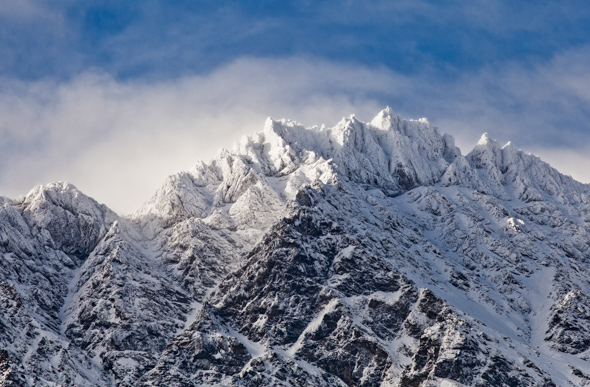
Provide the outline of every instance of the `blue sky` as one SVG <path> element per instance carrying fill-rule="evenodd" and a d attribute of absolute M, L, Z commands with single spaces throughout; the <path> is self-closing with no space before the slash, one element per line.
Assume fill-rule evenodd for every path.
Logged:
<path fill-rule="evenodd" d="M 453 134 L 465 154 L 483 132 L 534 153 L 578 179 L 590 182 L 587 165 L 590 143 L 590 8 L 585 1 L 339 1 L 141 1 L 5 0 L 0 3 L 0 194 L 10 196 L 26 193 L 33 185 L 65 179 L 122 213 L 132 212 L 169 174 L 188 168 L 198 159 L 209 159 L 220 146 L 228 147 L 242 135 L 260 129 L 266 116 L 291 118 L 304 124 L 334 124 L 343 116 L 354 114 L 367 121 L 387 104 L 406 118 L 426 117 L 443 132 Z"/>
<path fill-rule="evenodd" d="M 204 73 L 240 56 L 271 57 L 307 56 L 372 66 L 382 65 L 407 75 L 434 69 L 442 76 L 452 78 L 463 72 L 510 61 L 534 63 L 551 59 L 556 53 L 588 44 L 590 7 L 583 1 L 385 1 L 259 1 L 95 1 L 91 2 L 6 0 L 1 24 L 2 48 L 1 68 L 4 74 L 29 80 L 45 77 L 67 78 L 95 66 L 121 79 L 154 78 L 173 78 L 183 75 Z"/>

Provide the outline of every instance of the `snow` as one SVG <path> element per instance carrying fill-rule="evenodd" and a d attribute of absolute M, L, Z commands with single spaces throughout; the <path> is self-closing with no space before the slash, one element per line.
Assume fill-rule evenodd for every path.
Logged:
<path fill-rule="evenodd" d="M 202 302 L 194 301 L 190 304 L 190 308 L 191 312 L 186 316 L 186 320 L 184 324 L 184 326 L 181 331 L 178 331 L 177 334 L 189 328 L 189 327 L 194 321 L 201 310 L 203 306 Z"/>
<path fill-rule="evenodd" d="M 485 146 L 489 145 L 492 141 L 487 132 L 481 136 L 476 145 Z"/>
<path fill-rule="evenodd" d="M 354 251 L 355 248 L 356 247 L 351 245 L 341 250 L 341 252 L 340 252 L 344 257 L 349 258 L 351 257 Z"/>
<path fill-rule="evenodd" d="M 301 347 L 305 338 L 306 334 L 312 333 L 318 329 L 322 322 L 325 315 L 333 311 L 339 303 L 339 299 L 333 299 L 326 305 L 323 308 L 318 315 L 311 320 L 305 329 L 300 335 L 298 339 L 286 352 L 292 356 L 294 356 Z"/>
<path fill-rule="evenodd" d="M 68 311 L 71 306 L 75 291 L 75 287 L 79 280 L 80 274 L 80 268 L 76 268 L 76 269 L 72 271 L 72 277 L 68 286 L 68 291 L 63 303 L 62 307 L 60 308 L 59 315 L 61 323 L 60 329 L 60 333 L 65 336 L 65 331 L 67 326 L 68 316 Z"/>
<path fill-rule="evenodd" d="M 452 380 L 440 378 L 436 378 L 436 382 L 438 386 L 443 387 L 468 387 L 465 385 Z"/>
<path fill-rule="evenodd" d="M 129 358 L 119 358 L 117 361 L 121 366 L 133 368 L 137 367 L 139 364 L 136 360 Z"/>
<path fill-rule="evenodd" d="M 220 151 L 214 161 L 197 163 L 190 171 L 174 175 L 129 219 L 120 219 L 65 182 L 36 188 L 16 202 L 4 202 L 2 233 L 2 281 L 12 285 L 27 306 L 19 317 L 1 321 L 15 332 L 29 326 L 34 339 L 3 336 L 1 344 L 26 366 L 49 375 L 70 360 L 67 370 L 81 384 L 113 385 L 121 381 L 102 369 L 102 354 L 108 352 L 108 340 L 127 333 L 121 328 L 126 322 L 161 330 L 165 341 L 180 340 L 202 316 L 203 305 L 216 294 L 216 308 L 233 296 L 225 285 L 256 263 L 257 249 L 267 248 L 265 238 L 290 226 L 286 219 L 301 227 L 300 216 L 307 211 L 336 230 L 319 237 L 318 246 L 331 246 L 328 253 L 302 247 L 314 259 L 313 270 L 301 263 L 300 272 L 324 273 L 319 285 L 330 301 L 304 315 L 292 317 L 297 305 L 279 313 L 304 321 L 295 343 L 271 345 L 274 317 L 258 311 L 238 326 L 252 328 L 262 338 L 228 328 L 225 332 L 243 344 L 254 359 L 276 353 L 316 376 L 327 372 L 298 356 L 329 313 L 340 310 L 360 332 L 383 349 L 392 360 L 392 376 L 412 368 L 419 341 L 400 327 L 396 338 L 379 338 L 377 320 L 366 308 L 371 301 L 393 309 L 408 296 L 408 286 L 392 292 L 375 288 L 361 293 L 347 292 L 372 257 L 384 265 L 373 276 L 385 275 L 385 266 L 409 281 L 421 298 L 429 288 L 451 312 L 443 321 L 433 321 L 414 304 L 405 321 L 424 328 L 420 335 L 441 340 L 442 351 L 435 361 L 452 360 L 461 355 L 456 349 L 465 337 L 475 337 L 484 349 L 509 360 L 541 381 L 540 377 L 524 365 L 526 358 L 551 377 L 558 387 L 581 383 L 570 367 L 588 371 L 587 349 L 579 353 L 558 351 L 556 339 L 548 339 L 548 328 L 557 308 L 573 305 L 571 313 L 584 316 L 590 305 L 582 305 L 589 293 L 589 187 L 561 174 L 539 159 L 516 148 L 510 142 L 502 147 L 486 133 L 465 157 L 449 135 L 441 135 L 426 119 L 404 120 L 387 107 L 368 124 L 350 116 L 332 127 L 306 128 L 292 121 L 267 119 L 262 131 L 245 137 L 229 151 Z M 115 369 L 141 369 L 144 361 L 124 353 L 115 355 Z M 39 361 L 34 359 L 42 339 L 50 340 L 52 351 Z M 265 293 L 249 294 L 241 287 L 245 311 Z M 432 385 L 463 386 L 451 379 L 432 379 Z M 335 267 L 354 257 L 354 265 L 335 275 Z M 90 341 L 88 354 L 77 347 L 78 336 Z M 141 356 L 161 356 L 155 344 Z M 310 193 L 311 203 L 301 198 L 300 190 Z M 37 296 L 36 289 L 47 295 L 47 304 Z M 97 324 L 81 328 L 90 317 Z M 489 342 L 477 337 L 477 332 L 488 337 Z M 366 367 L 363 378 L 372 373 Z M 568 330 L 567 324 L 554 329 Z"/>
<path fill-rule="evenodd" d="M 252 341 L 242 334 L 229 327 L 226 327 L 227 331 L 229 335 L 235 337 L 238 341 L 244 345 L 250 354 L 254 358 L 260 357 L 264 355 L 266 351 L 265 345 Z"/>

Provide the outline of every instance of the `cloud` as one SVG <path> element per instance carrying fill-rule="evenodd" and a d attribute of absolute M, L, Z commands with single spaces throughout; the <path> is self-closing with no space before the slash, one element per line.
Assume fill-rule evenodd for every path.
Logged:
<path fill-rule="evenodd" d="M 244 134 L 260 130 L 267 116 L 290 117 L 308 124 L 325 122 L 330 125 L 345 115 L 375 113 L 381 106 L 365 94 L 377 91 L 385 92 L 387 85 L 381 82 L 392 77 L 387 70 L 348 67 L 308 60 L 262 60 L 245 58 L 218 69 L 210 74 L 154 83 L 138 81 L 121 82 L 104 73 L 90 72 L 66 82 L 6 82 L 0 98 L 0 192 L 11 197 L 26 192 L 34 185 L 56 180 L 68 180 L 84 191 L 118 211 L 127 213 L 137 208 L 142 201 L 147 200 L 167 175 L 189 168 L 199 159 L 210 159 L 220 146 L 229 147 Z"/>
<path fill-rule="evenodd" d="M 437 106 L 456 113 L 457 120 L 450 114 L 437 111 L 434 116 L 442 119 L 440 124 L 449 127 L 455 126 L 461 131 L 470 131 L 465 125 L 478 127 L 482 130 L 494 133 L 501 139 L 510 139 L 518 144 L 534 146 L 538 145 L 573 148 L 583 146 L 589 142 L 590 116 L 590 94 L 587 90 L 590 86 L 590 70 L 585 65 L 590 59 L 590 50 L 587 46 L 579 49 L 561 53 L 545 63 L 530 65 L 515 63 L 509 63 L 501 67 L 485 68 L 474 74 L 465 74 L 451 84 L 447 82 L 441 83 L 432 99 L 445 102 Z"/>
<path fill-rule="evenodd" d="M 74 81 L 93 67 L 101 69 L 119 80 L 128 81 L 143 79 L 161 80 L 214 72 L 231 61 L 244 56 L 271 57 L 313 57 L 321 60 L 370 67 L 379 63 L 415 81 L 433 68 L 439 69 L 437 84 L 442 84 L 441 79 L 457 80 L 465 72 L 472 73 L 509 59 L 523 63 L 544 60 L 557 51 L 577 46 L 588 36 L 590 9 L 578 0 L 559 2 L 552 0 L 533 5 L 520 2 L 474 0 L 468 3 L 450 0 L 436 2 L 427 0 L 375 1 L 368 3 L 349 1 L 321 1 L 274 2 L 262 6 L 257 3 L 232 1 L 214 2 L 166 2 L 154 0 L 124 2 L 109 0 L 86 2 L 67 0 L 5 0 L 0 3 L 0 76 L 28 80 L 57 79 Z"/>
<path fill-rule="evenodd" d="M 211 159 L 219 147 L 229 147 L 243 135 L 260 130 L 266 117 L 293 119 L 307 125 L 320 124 L 333 125 L 342 117 L 354 113 L 362 120 L 368 120 L 388 104 L 406 118 L 427 117 L 444 132 L 453 133 L 464 152 L 469 150 L 484 131 L 502 141 L 514 140 L 516 146 L 539 152 L 542 158 L 559 160 L 559 155 L 577 155 L 572 163 L 562 163 L 565 172 L 590 182 L 589 172 L 575 171 L 571 167 L 582 160 L 589 161 L 582 151 L 590 146 L 588 131 L 590 127 L 588 85 L 589 72 L 584 65 L 590 59 L 588 50 L 582 49 L 561 54 L 546 63 L 529 68 L 514 64 L 465 74 L 451 81 L 440 76 L 436 69 L 410 76 L 397 73 L 386 68 L 341 64 L 313 58 L 243 58 L 224 65 L 205 75 L 153 82 L 134 80 L 121 81 L 98 71 L 84 73 L 67 81 L 50 81 L 22 82 L 5 79 L 0 94 L 0 193 L 13 197 L 26 192 L 35 185 L 57 180 L 70 181 L 86 193 L 121 213 L 130 213 L 149 197 L 169 174 L 188 169 L 199 159 Z"/>
<path fill-rule="evenodd" d="M 166 2 L 159 0 L 131 1 L 5 0 L 0 3 L 0 73 L 30 80 L 56 76 L 65 79 L 96 66 L 121 79 L 146 78 L 161 79 L 208 72 L 242 56 L 274 57 L 313 56 L 343 63 L 382 64 L 405 74 L 415 74 L 433 66 L 459 71 L 472 71 L 493 62 L 509 60 L 529 61 L 548 58 L 557 51 L 587 42 L 590 8 L 581 0 L 558 1 L 552 0 L 531 4 L 520 1 L 444 1 L 414 0 L 358 2 L 345 0 L 266 2 L 263 6 L 256 2 L 223 1 L 219 2 Z"/>
<path fill-rule="evenodd" d="M 51 18 L 56 15 L 41 3 L 29 0 L 3 0 L 0 4 L 0 17 L 5 18 L 15 18 L 23 20 L 44 19 Z"/>

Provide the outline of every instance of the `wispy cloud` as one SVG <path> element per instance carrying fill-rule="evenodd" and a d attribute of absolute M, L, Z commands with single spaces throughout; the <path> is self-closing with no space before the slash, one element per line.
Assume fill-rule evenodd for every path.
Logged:
<path fill-rule="evenodd" d="M 311 56 L 333 61 L 368 65 L 379 63 L 404 74 L 416 74 L 432 66 L 447 70 L 446 77 L 507 60 L 517 60 L 523 63 L 550 58 L 555 52 L 588 43 L 590 8 L 581 0 L 556 1 L 551 0 L 533 4 L 522 1 L 441 1 L 415 0 L 358 2 L 333 0 L 319 2 L 295 1 L 257 3 L 236 1 L 206 2 L 165 2 L 160 0 L 126 1 L 101 0 L 89 2 L 66 0 L 5 0 L 0 3 L 0 73 L 25 79 L 39 79 L 47 76 L 65 79 L 96 66 L 121 79 L 162 79 L 203 73 L 242 56 L 277 57 Z"/>
<path fill-rule="evenodd" d="M 575 162 L 588 160 L 582 151 L 589 146 L 590 136 L 579 129 L 590 127 L 589 71 L 584 65 L 590 59 L 588 49 L 562 53 L 549 62 L 528 69 L 516 64 L 487 69 L 464 75 L 452 82 L 440 80 L 434 70 L 412 76 L 402 75 L 386 68 L 339 64 L 307 57 L 284 59 L 242 58 L 202 76 L 189 76 L 174 80 L 148 83 L 143 81 L 121 81 L 101 72 L 87 72 L 66 82 L 45 81 L 19 82 L 4 80 L 0 95 L 0 193 L 12 196 L 27 192 L 33 185 L 56 180 L 66 180 L 120 212 L 129 213 L 150 196 L 169 174 L 190 168 L 197 159 L 210 159 L 219 147 L 229 147 L 244 134 L 260 130 L 266 117 L 294 119 L 306 125 L 321 124 L 334 125 L 341 117 L 353 114 L 366 121 L 388 104 L 407 118 L 427 117 L 444 132 L 455 135 L 461 148 L 467 152 L 484 131 L 502 141 L 514 140 L 516 145 L 554 159 L 556 154 L 576 154 Z M 574 163 L 563 163 L 564 172 L 590 182 L 590 173 L 569 168 Z"/>
<path fill-rule="evenodd" d="M 590 139 L 587 131 L 590 126 L 590 93 L 586 92 L 590 84 L 590 70 L 585 65 L 590 59 L 590 48 L 584 47 L 579 49 L 561 53 L 547 62 L 533 65 L 525 65 L 517 63 L 509 63 L 501 67 L 485 68 L 474 74 L 467 74 L 451 84 L 445 82 L 437 90 L 434 99 L 441 100 L 447 95 L 443 108 L 456 112 L 460 120 L 455 119 L 448 113 L 441 117 L 439 111 L 434 115 L 441 118 L 441 125 L 463 127 L 468 123 L 498 136 L 503 139 L 512 139 L 518 143 L 535 145 L 540 144 L 574 147 L 587 143 Z"/>
<path fill-rule="evenodd" d="M 198 159 L 209 159 L 220 146 L 230 147 L 241 135 L 259 130 L 267 116 L 294 118 L 306 124 L 325 122 L 330 125 L 344 115 L 375 113 L 380 105 L 366 94 L 386 91 L 387 85 L 383 81 L 391 82 L 392 76 L 387 70 L 357 68 L 307 60 L 271 60 L 241 59 L 204 76 L 196 76 L 158 83 L 120 82 L 105 74 L 87 73 L 65 83 L 47 82 L 4 82 L 5 87 L 0 96 L 0 193 L 12 196 L 28 191 L 33 185 L 54 180 L 68 180 L 120 212 L 129 212 L 150 196 L 167 175 L 190 167 Z"/>
<path fill-rule="evenodd" d="M 21 22 L 26 21 L 44 19 L 56 19 L 56 13 L 52 12 L 50 8 L 45 6 L 42 2 L 29 0 L 5 0 L 0 3 L 0 17 L 5 18 L 20 19 Z"/>

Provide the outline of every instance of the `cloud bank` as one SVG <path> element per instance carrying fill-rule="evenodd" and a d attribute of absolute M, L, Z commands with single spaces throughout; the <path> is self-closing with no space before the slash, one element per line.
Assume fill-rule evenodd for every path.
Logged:
<path fill-rule="evenodd" d="M 131 1 L 102 0 L 88 1 L 58 0 L 2 0 L 0 4 L 0 73 L 28 80 L 39 80 L 46 76 L 64 79 L 95 66 L 121 79 L 174 78 L 182 75 L 201 74 L 245 55 L 264 57 L 295 57 L 307 55 L 334 61 L 370 65 L 378 63 L 405 74 L 415 74 L 433 65 L 451 72 L 479 69 L 491 63 L 504 63 L 508 61 L 535 62 L 549 58 L 561 50 L 574 48 L 587 43 L 590 30 L 590 8 L 584 0 L 529 2 L 521 0 L 473 0 L 469 2 L 454 0 L 378 0 L 362 2 L 348 0 L 247 2 L 233 0 L 192 2 L 153 0 Z"/>
<path fill-rule="evenodd" d="M 454 135 L 463 152 L 467 153 L 484 131 L 501 141 L 512 140 L 517 146 L 536 153 L 566 173 L 590 183 L 590 172 L 574 166 L 589 162 L 586 151 L 590 146 L 587 133 L 580 132 L 580 128 L 590 128 L 590 72 L 585 64 L 590 62 L 590 50 L 584 48 L 559 54 L 549 61 L 528 69 L 517 64 L 486 68 L 451 79 L 439 77 L 434 68 L 414 75 L 404 75 L 382 67 L 338 63 L 307 57 L 282 59 L 264 58 L 241 58 L 203 75 L 151 82 L 136 80 L 119 80 L 99 71 L 85 72 L 66 81 L 36 81 L 28 82 L 3 80 L 0 90 L 0 194 L 12 197 L 25 193 L 35 185 L 57 180 L 70 181 L 83 191 L 122 214 L 130 213 L 149 197 L 169 174 L 190 168 L 198 159 L 211 159 L 219 147 L 229 147 L 243 135 L 261 130 L 266 117 L 289 118 L 308 126 L 316 124 L 334 125 L 340 118 L 354 113 L 362 120 L 368 120 L 388 104 L 405 118 L 427 117 L 444 132 Z"/>

